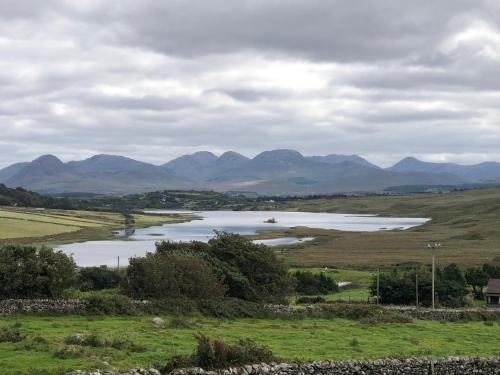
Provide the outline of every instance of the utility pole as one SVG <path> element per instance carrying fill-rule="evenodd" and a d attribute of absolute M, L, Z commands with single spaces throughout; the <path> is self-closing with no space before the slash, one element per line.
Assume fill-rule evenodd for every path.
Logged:
<path fill-rule="evenodd" d="M 435 307 L 435 248 L 433 248 L 432 257 L 432 308 L 434 311 Z"/>
<path fill-rule="evenodd" d="M 428 244 L 427 247 L 432 250 L 432 309 L 435 309 L 435 253 L 436 249 L 441 247 L 441 243 L 437 243 L 433 244 Z"/>
<path fill-rule="evenodd" d="M 380 294 L 380 268 L 378 268 L 377 275 L 377 305 L 379 304 Z"/>
<path fill-rule="evenodd" d="M 118 256 L 118 272 L 120 269 L 120 256 Z"/>
<path fill-rule="evenodd" d="M 415 276 L 416 290 L 416 307 L 418 310 L 419 304 L 419 299 L 418 282 L 418 274 L 417 272 Z"/>

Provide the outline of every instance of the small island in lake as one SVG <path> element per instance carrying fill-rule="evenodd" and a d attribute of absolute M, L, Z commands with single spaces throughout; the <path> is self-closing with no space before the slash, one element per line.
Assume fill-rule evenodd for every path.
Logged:
<path fill-rule="evenodd" d="M 264 223 L 269 223 L 273 224 L 277 223 L 277 220 L 273 217 L 271 218 L 270 218 L 264 221 Z"/>

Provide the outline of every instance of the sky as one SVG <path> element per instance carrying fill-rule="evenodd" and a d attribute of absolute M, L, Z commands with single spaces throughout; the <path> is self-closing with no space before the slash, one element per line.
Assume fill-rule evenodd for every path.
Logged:
<path fill-rule="evenodd" d="M 118 154 L 158 164 L 184 154 L 206 149 L 218 154 L 231 149 L 251 157 L 264 150 L 284 148 L 296 149 L 306 155 L 357 154 L 386 167 L 409 155 L 429 161 L 448 161 L 470 164 L 488 160 L 500 160 L 500 0 L 362 0 L 205 0 L 201 1 L 153 0 L 43 0 L 0 0 L 0 167 L 33 159 L 42 154 L 55 154 L 63 160 L 79 160 L 99 153 Z"/>

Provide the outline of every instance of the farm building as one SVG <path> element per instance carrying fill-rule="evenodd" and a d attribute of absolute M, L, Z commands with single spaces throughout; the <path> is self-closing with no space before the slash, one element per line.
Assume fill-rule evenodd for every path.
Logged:
<path fill-rule="evenodd" d="M 486 297 L 488 305 L 495 305 L 500 306 L 500 279 L 490 279 L 488 283 L 486 293 Z"/>

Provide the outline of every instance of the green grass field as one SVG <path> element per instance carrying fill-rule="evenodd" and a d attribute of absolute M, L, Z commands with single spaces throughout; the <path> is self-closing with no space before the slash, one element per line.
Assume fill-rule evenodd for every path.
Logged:
<path fill-rule="evenodd" d="M 343 213 L 375 214 L 391 217 L 422 217 L 433 219 L 421 226 L 404 231 L 362 232 L 346 232 L 305 228 L 297 228 L 285 231 L 269 232 L 262 233 L 261 237 L 269 238 L 285 236 L 316 237 L 314 241 L 286 247 L 282 252 L 282 256 L 290 265 L 301 267 L 363 268 L 373 270 L 377 268 L 408 262 L 429 263 L 431 255 L 425 246 L 429 242 L 440 242 L 443 246 L 437 254 L 438 264 L 456 263 L 462 266 L 476 266 L 487 262 L 500 261 L 500 188 L 473 190 L 443 194 L 418 194 L 398 196 L 377 196 L 319 199 L 298 199 L 281 202 L 263 202 L 256 209 Z"/>
<path fill-rule="evenodd" d="M 231 343 L 241 337 L 251 338 L 260 344 L 269 346 L 277 356 L 289 360 L 306 360 L 430 356 L 466 355 L 487 357 L 500 354 L 500 324 L 487 324 L 479 322 L 456 323 L 427 321 L 417 321 L 407 324 L 364 325 L 353 321 L 316 319 L 289 320 L 275 319 L 268 320 L 252 319 L 221 320 L 210 318 L 194 317 L 189 320 L 190 328 L 157 328 L 151 322 L 151 317 L 84 317 L 80 316 L 50 317 L 23 316 L 2 318 L 0 328 L 20 324 L 21 332 L 27 336 L 23 341 L 16 343 L 0 343 L 0 368 L 6 372 L 12 370 L 24 371 L 32 367 L 48 369 L 65 368 L 77 369 L 110 368 L 126 369 L 138 366 L 145 367 L 164 362 L 173 355 L 192 353 L 195 343 L 193 334 L 200 332 L 213 337 L 223 337 Z M 64 338 L 79 333 L 85 335 L 95 334 L 103 338 L 124 338 L 137 345 L 144 347 L 145 352 L 137 352 L 107 348 L 84 347 L 80 348 L 70 347 L 64 343 Z M 170 318 L 164 317 L 168 324 Z"/>
<path fill-rule="evenodd" d="M 58 210 L 35 210 L 37 209 L 2 207 L 0 211 L 0 243 L 49 244 L 54 244 L 87 240 L 113 239 L 112 231 L 124 228 L 124 216 L 118 213 L 105 212 Z M 156 215 L 134 214 L 135 227 L 141 227 L 183 221 L 187 218 L 177 215 Z"/>

